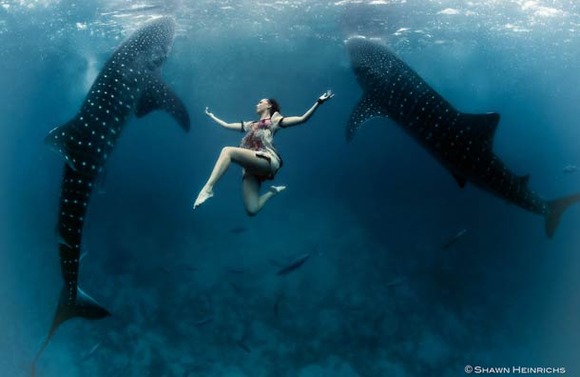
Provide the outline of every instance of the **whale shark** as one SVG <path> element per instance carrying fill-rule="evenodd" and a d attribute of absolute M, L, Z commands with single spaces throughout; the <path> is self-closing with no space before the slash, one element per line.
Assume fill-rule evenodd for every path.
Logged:
<path fill-rule="evenodd" d="M 61 188 L 57 229 L 61 271 L 64 284 L 49 332 L 36 356 L 34 365 L 60 324 L 72 318 L 99 319 L 109 316 L 111 313 L 78 287 L 83 227 L 90 198 L 96 182 L 124 127 L 133 114 L 140 118 L 156 110 L 164 110 L 187 132 L 190 128 L 190 118 L 184 104 L 161 78 L 161 69 L 168 56 L 174 39 L 175 21 L 169 17 L 161 17 L 149 21 L 129 36 L 113 53 L 95 79 L 78 112 L 70 121 L 50 131 L 45 142 L 62 156 L 65 162 Z"/>
<path fill-rule="evenodd" d="M 518 175 L 509 170 L 505 163 L 493 152 L 493 139 L 500 117 L 499 113 L 468 114 L 457 110 L 410 67 L 380 41 L 359 36 L 349 38 L 346 42 L 346 47 L 356 79 L 363 91 L 363 95 L 351 114 L 347 124 L 346 137 L 348 141 L 352 140 L 359 129 L 367 120 L 377 117 L 383 117 L 391 119 L 424 148 L 450 172 L 462 189 L 468 182 L 530 212 L 544 216 L 546 235 L 550 238 L 554 235 L 562 214 L 571 205 L 580 201 L 580 193 L 549 201 L 545 200 L 529 188 L 529 175 Z"/>

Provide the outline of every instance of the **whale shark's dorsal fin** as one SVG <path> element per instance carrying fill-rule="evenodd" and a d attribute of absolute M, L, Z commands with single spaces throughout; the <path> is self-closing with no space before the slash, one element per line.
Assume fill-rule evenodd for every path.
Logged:
<path fill-rule="evenodd" d="M 469 139 L 478 144 L 481 153 L 485 153 L 492 154 L 493 140 L 499 119 L 499 113 L 471 114 L 461 113 L 459 117 L 459 127 L 468 134 Z M 457 173 L 452 173 L 453 177 L 461 188 L 465 187 L 467 180 L 465 177 Z M 524 184 L 527 184 L 527 180 L 530 176 L 525 176 L 528 178 L 522 177 Z"/>
<path fill-rule="evenodd" d="M 527 187 L 530 178 L 530 174 L 527 174 L 519 177 L 520 181 L 521 188 L 522 187 Z"/>
<path fill-rule="evenodd" d="M 356 133 L 363 123 L 372 118 L 377 117 L 389 117 L 381 109 L 377 104 L 375 99 L 372 96 L 365 94 L 356 106 L 352 113 L 347 125 L 347 134 L 346 136 L 348 141 L 351 141 L 354 137 Z"/>
<path fill-rule="evenodd" d="M 142 117 L 156 110 L 163 110 L 169 113 L 185 131 L 189 131 L 190 127 L 190 120 L 189 115 L 184 104 L 171 89 L 159 78 L 151 77 L 150 83 L 141 95 L 136 106 L 135 113 L 138 118 Z"/>
<path fill-rule="evenodd" d="M 500 114 L 491 112 L 493 113 L 479 114 L 471 114 L 461 113 L 459 120 L 462 128 L 467 131 L 469 139 L 479 144 L 482 148 L 481 152 L 486 153 L 492 153 L 493 141 L 499 120 L 500 120 Z"/>

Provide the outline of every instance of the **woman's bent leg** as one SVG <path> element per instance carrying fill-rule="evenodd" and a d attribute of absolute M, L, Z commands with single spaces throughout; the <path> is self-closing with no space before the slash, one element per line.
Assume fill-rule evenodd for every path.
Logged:
<path fill-rule="evenodd" d="M 255 152 L 247 149 L 236 147 L 224 147 L 221 152 L 210 176 L 208 180 L 200 192 L 193 206 L 194 209 L 213 196 L 213 187 L 219 180 L 227 170 L 231 163 L 234 162 L 251 171 L 268 173 L 270 169 L 270 165 L 268 161 L 262 158 L 256 156 Z"/>
<path fill-rule="evenodd" d="M 285 186 L 271 186 L 269 191 L 260 196 L 259 191 L 261 184 L 257 177 L 251 174 L 245 173 L 243 181 L 243 192 L 245 209 L 249 216 L 255 216 L 263 207 L 268 200 L 286 188 Z"/>

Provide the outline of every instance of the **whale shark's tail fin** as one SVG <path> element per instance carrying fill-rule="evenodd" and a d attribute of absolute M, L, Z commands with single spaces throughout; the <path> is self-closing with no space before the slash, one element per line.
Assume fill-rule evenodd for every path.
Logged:
<path fill-rule="evenodd" d="M 69 290 L 63 288 L 57 309 L 54 317 L 49 336 L 54 332 L 59 325 L 67 320 L 75 317 L 79 317 L 87 319 L 101 319 L 111 315 L 109 312 L 100 305 L 91 297 L 78 287 L 77 288 L 77 295 L 74 305 L 69 304 L 66 296 Z"/>
<path fill-rule="evenodd" d="M 576 194 L 570 196 L 558 199 L 548 202 L 548 209 L 544 215 L 545 217 L 545 232 L 550 239 L 554 234 L 558 225 L 559 225 L 560 219 L 565 210 L 572 205 L 580 201 L 580 194 Z"/>
<path fill-rule="evenodd" d="M 77 287 L 77 296 L 74 305 L 70 305 L 66 295 L 68 294 L 68 290 L 64 288 L 61 292 L 59 303 L 53 319 L 52 325 L 46 338 L 44 339 L 40 349 L 34 359 L 32 367 L 32 376 L 35 376 L 35 367 L 39 358 L 47 346 L 59 325 L 71 318 L 78 317 L 94 320 L 95 319 L 101 319 L 111 315 L 110 312 L 101 306 L 91 297 Z"/>

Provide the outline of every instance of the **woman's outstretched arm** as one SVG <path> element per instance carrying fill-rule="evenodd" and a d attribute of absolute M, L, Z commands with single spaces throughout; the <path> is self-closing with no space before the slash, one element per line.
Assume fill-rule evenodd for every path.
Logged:
<path fill-rule="evenodd" d="M 206 115 L 216 123 L 221 126 L 225 128 L 240 131 L 244 131 L 244 129 L 243 122 L 239 122 L 231 123 L 226 122 L 216 116 L 211 112 L 210 112 L 206 106 L 205 111 Z"/>
<path fill-rule="evenodd" d="M 297 125 L 304 123 L 312 116 L 315 111 L 320 105 L 334 96 L 334 93 L 331 92 L 331 90 L 327 90 L 326 92 L 322 94 L 312 106 L 312 107 L 307 110 L 302 116 L 294 116 L 284 117 L 281 121 L 283 122 L 278 126 L 285 128 Z"/>

